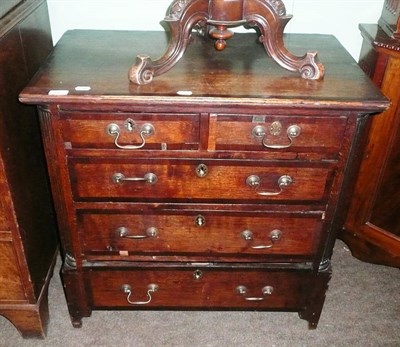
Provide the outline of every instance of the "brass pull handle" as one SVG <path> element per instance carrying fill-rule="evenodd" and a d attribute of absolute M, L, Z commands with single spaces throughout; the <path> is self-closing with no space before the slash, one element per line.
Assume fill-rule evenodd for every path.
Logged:
<path fill-rule="evenodd" d="M 267 132 L 263 126 L 258 125 L 253 128 L 252 133 L 254 137 L 258 138 L 262 138 L 262 145 L 267 148 L 272 149 L 283 149 L 291 147 L 293 143 L 293 139 L 299 136 L 301 132 L 301 128 L 297 125 L 290 125 L 287 129 L 286 133 L 289 140 L 289 143 L 285 145 L 274 145 L 266 143 L 267 137 Z M 274 136 L 280 135 L 281 131 L 281 126 L 280 122 L 273 122 L 269 129 L 269 133 Z"/>
<path fill-rule="evenodd" d="M 115 146 L 121 149 L 132 150 L 139 149 L 145 146 L 146 142 L 145 138 L 154 134 L 155 130 L 153 125 L 149 123 L 143 124 L 138 130 L 139 135 L 141 139 L 141 144 L 137 145 L 120 145 L 118 142 L 121 133 L 121 129 L 116 123 L 111 123 L 106 126 L 106 131 L 108 135 L 115 137 L 114 142 Z M 126 127 L 129 132 L 135 131 L 136 127 L 135 123 L 131 120 L 126 120 Z"/>
<path fill-rule="evenodd" d="M 261 184 L 261 180 L 259 176 L 255 175 L 249 175 L 246 180 L 246 184 L 254 189 L 258 195 L 267 196 L 276 196 L 282 193 L 284 189 L 293 183 L 293 179 L 289 176 L 288 175 L 284 175 L 279 178 L 277 183 L 278 185 L 279 191 L 271 192 L 261 192 L 257 191 Z"/>
<path fill-rule="evenodd" d="M 149 284 L 147 287 L 147 300 L 145 301 L 131 301 L 131 296 L 133 293 L 132 288 L 131 286 L 127 284 L 123 284 L 121 288 L 121 291 L 126 294 L 127 294 L 127 298 L 126 299 L 129 304 L 134 305 L 143 305 L 147 304 L 151 302 L 152 298 L 151 294 L 157 291 L 159 287 L 158 286 L 157 284 Z"/>
<path fill-rule="evenodd" d="M 236 289 L 236 291 L 238 294 L 243 296 L 246 301 L 261 301 L 265 300 L 266 296 L 271 295 L 273 291 L 274 290 L 272 286 L 266 286 L 262 288 L 262 292 L 263 296 L 261 297 L 248 297 L 244 296 L 247 294 L 247 289 L 245 286 L 241 285 L 239 285 Z"/>
<path fill-rule="evenodd" d="M 126 181 L 143 181 L 147 183 L 152 185 L 156 183 L 158 179 L 156 175 L 153 173 L 147 173 L 142 177 L 126 177 L 124 174 L 120 173 L 114 173 L 112 176 L 112 181 L 117 184 L 121 184 Z"/>
<path fill-rule="evenodd" d="M 120 227 L 116 229 L 117 233 L 121 238 L 132 239 L 144 239 L 156 237 L 158 235 L 158 231 L 157 228 L 153 227 L 149 227 L 146 231 L 146 234 L 144 235 L 129 235 L 130 231 L 128 228 L 124 227 Z"/>
<path fill-rule="evenodd" d="M 271 231 L 269 238 L 272 244 L 266 245 L 250 246 L 251 248 L 256 249 L 268 249 L 273 247 L 276 241 L 277 241 L 281 238 L 282 234 L 281 230 L 276 229 Z M 253 239 L 254 241 L 253 234 L 250 230 L 245 230 L 241 233 L 241 237 L 246 241 L 251 241 L 252 243 Z"/>

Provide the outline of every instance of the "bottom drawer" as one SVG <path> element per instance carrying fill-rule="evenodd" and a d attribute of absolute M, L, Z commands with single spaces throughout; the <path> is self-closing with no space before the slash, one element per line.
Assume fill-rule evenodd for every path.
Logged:
<path fill-rule="evenodd" d="M 93 308 L 130 308 L 137 309 L 161 307 L 166 308 L 180 308 L 261 309 L 278 309 L 295 310 L 304 306 L 303 293 L 307 292 L 306 287 L 312 285 L 312 275 L 310 271 L 281 271 L 247 268 L 234 269 L 230 268 L 219 269 L 201 268 L 178 268 L 158 268 L 154 269 L 132 268 L 120 270 L 96 269 L 89 270 L 87 278 Z"/>

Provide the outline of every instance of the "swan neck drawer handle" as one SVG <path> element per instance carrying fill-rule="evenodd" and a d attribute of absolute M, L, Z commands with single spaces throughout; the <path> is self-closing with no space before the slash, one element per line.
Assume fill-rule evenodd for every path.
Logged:
<path fill-rule="evenodd" d="M 273 247 L 276 241 L 280 239 L 282 235 L 282 231 L 278 229 L 274 229 L 276 230 L 272 230 L 270 234 L 269 239 L 271 243 L 267 245 L 249 246 L 253 249 L 268 249 Z M 254 240 L 252 231 L 248 230 L 244 230 L 241 234 L 241 237 L 246 241 L 253 242 L 253 240 Z"/>
<path fill-rule="evenodd" d="M 291 176 L 285 175 L 281 176 L 278 180 L 277 184 L 278 184 L 279 191 L 269 192 L 262 192 L 258 191 L 259 186 L 260 187 L 261 183 L 261 179 L 259 176 L 255 175 L 251 175 L 247 177 L 246 182 L 247 185 L 253 188 L 258 195 L 267 196 L 276 196 L 281 194 L 284 190 L 284 189 L 294 182 Z"/>
<path fill-rule="evenodd" d="M 114 143 L 117 148 L 121 149 L 132 150 L 139 149 L 144 147 L 146 143 L 145 137 L 151 136 L 155 133 L 155 129 L 153 125 L 149 123 L 145 123 L 139 128 L 137 130 L 141 139 L 141 143 L 138 145 L 120 145 L 118 142 L 121 133 L 121 129 L 118 125 L 114 123 L 107 124 L 106 130 L 107 134 L 114 137 Z M 135 123 L 131 120 L 130 122 L 126 123 L 129 127 L 126 126 L 129 132 L 135 131 L 136 127 Z"/>
<path fill-rule="evenodd" d="M 271 295 L 274 289 L 272 286 L 266 286 L 262 288 L 262 292 L 263 296 L 261 297 L 248 297 L 246 296 L 247 292 L 248 291 L 246 287 L 242 285 L 239 285 L 236 289 L 236 291 L 238 294 L 243 296 L 246 301 L 261 301 L 265 300 L 268 295 Z"/>
<path fill-rule="evenodd" d="M 290 125 L 287 129 L 286 134 L 289 140 L 288 144 L 281 145 L 277 145 L 267 144 L 267 132 L 263 126 L 258 125 L 253 128 L 252 135 L 256 138 L 262 138 L 262 144 L 265 148 L 274 149 L 285 149 L 291 147 L 293 143 L 294 138 L 298 137 L 301 133 L 301 128 L 297 125 Z M 274 136 L 278 136 L 281 132 L 282 126 L 280 122 L 273 122 L 270 126 L 269 131 L 270 135 Z"/>
<path fill-rule="evenodd" d="M 157 284 L 149 284 L 147 287 L 147 300 L 145 301 L 131 301 L 131 297 L 133 293 L 133 290 L 131 286 L 127 284 L 123 284 L 121 288 L 121 291 L 127 295 L 126 299 L 129 304 L 134 305 L 145 305 L 150 303 L 152 299 L 152 298 L 151 294 L 157 291 L 159 287 L 158 286 Z"/>

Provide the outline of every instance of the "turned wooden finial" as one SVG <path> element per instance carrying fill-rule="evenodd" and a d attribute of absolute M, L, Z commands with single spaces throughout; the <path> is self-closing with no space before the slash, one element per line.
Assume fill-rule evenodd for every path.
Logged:
<path fill-rule="evenodd" d="M 218 50 L 223 50 L 226 46 L 226 41 L 234 35 L 233 31 L 229 30 L 227 25 L 224 23 L 229 23 L 231 24 L 235 22 L 239 23 L 243 21 L 243 0 L 209 0 L 209 13 L 210 17 L 208 21 L 209 25 L 210 24 L 214 26 L 210 29 L 209 35 L 213 38 L 217 40 L 214 47 Z"/>

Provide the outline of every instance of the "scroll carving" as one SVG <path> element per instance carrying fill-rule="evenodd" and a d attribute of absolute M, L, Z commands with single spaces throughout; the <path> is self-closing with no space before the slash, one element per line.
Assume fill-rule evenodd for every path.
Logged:
<path fill-rule="evenodd" d="M 209 35 L 217 40 L 215 46 L 219 50 L 224 50 L 226 42 L 233 34 L 228 28 L 243 25 L 256 28 L 260 34 L 259 41 L 263 44 L 267 54 L 275 60 L 279 65 L 288 70 L 298 72 L 303 79 L 320 80 L 324 75 L 324 66 L 318 61 L 317 52 L 308 52 L 304 55 L 299 57 L 292 54 L 285 48 L 283 40 L 283 32 L 286 25 L 293 16 L 286 14 L 286 8 L 281 0 L 174 0 L 169 7 L 163 22 L 167 25 L 171 34 L 166 52 L 160 59 L 154 61 L 147 55 L 138 55 L 135 64 L 129 69 L 129 78 L 131 82 L 139 85 L 151 83 L 153 77 L 163 74 L 172 68 L 183 55 L 189 43 L 192 30 L 200 27 L 202 33 Z M 210 14 L 212 10 L 212 19 Z"/>

